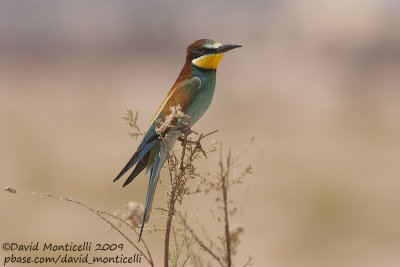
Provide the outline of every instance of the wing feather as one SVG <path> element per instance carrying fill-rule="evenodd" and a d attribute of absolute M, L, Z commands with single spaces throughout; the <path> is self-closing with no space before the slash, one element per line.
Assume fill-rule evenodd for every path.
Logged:
<path fill-rule="evenodd" d="M 192 78 L 174 85 L 161 105 L 152 120 L 149 128 L 142 140 L 137 150 L 114 180 L 115 181 L 122 177 L 126 172 L 140 161 L 140 168 L 134 170 L 135 175 L 128 178 L 129 182 L 125 182 L 125 185 L 129 183 L 136 176 L 140 173 L 139 169 L 143 170 L 149 162 L 142 161 L 154 146 L 159 143 L 159 137 L 156 132 L 155 129 L 159 121 L 163 121 L 168 114 L 170 114 L 170 108 L 179 105 L 181 106 L 183 113 L 194 99 L 199 91 L 201 86 L 201 82 L 200 78 L 193 76 Z"/>

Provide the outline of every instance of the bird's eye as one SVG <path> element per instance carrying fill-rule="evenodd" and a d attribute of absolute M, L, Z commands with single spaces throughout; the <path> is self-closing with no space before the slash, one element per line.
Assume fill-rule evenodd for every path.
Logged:
<path fill-rule="evenodd" d="M 200 50 L 202 53 L 207 54 L 214 52 L 215 49 L 214 48 L 206 47 L 201 47 Z"/>
<path fill-rule="evenodd" d="M 198 48 L 194 49 L 193 49 L 191 53 L 191 58 L 194 59 L 199 57 L 205 54 L 204 53 L 201 49 L 196 49 Z"/>
<path fill-rule="evenodd" d="M 191 59 L 194 59 L 200 57 L 204 55 L 215 53 L 216 53 L 216 49 L 215 48 L 199 47 L 200 48 L 195 48 L 190 52 Z"/>
<path fill-rule="evenodd" d="M 217 49 L 215 48 L 209 48 L 205 47 L 204 49 L 203 47 L 204 54 L 213 54 L 217 52 Z"/>

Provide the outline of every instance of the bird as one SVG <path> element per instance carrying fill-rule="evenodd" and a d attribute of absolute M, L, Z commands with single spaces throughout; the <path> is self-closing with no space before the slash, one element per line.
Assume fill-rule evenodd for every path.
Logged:
<path fill-rule="evenodd" d="M 149 219 L 152 204 L 161 169 L 167 159 L 168 151 L 173 148 L 175 143 L 182 134 L 182 128 L 185 123 L 189 129 L 202 117 L 209 107 L 212 101 L 215 89 L 217 68 L 224 54 L 229 51 L 236 48 L 242 47 L 241 45 L 229 44 L 224 45 L 211 39 L 200 39 L 189 45 L 186 50 L 186 59 L 183 67 L 178 77 L 152 119 L 150 125 L 136 151 L 114 180 L 114 182 L 121 178 L 126 172 L 136 165 L 131 173 L 123 185 L 124 188 L 139 174 L 147 167 L 146 174 L 150 174 L 139 238 L 139 243 L 142 236 L 144 225 Z M 182 112 L 189 118 L 187 122 L 183 122 L 183 119 L 175 119 L 172 123 L 161 135 L 163 136 L 162 141 L 157 126 L 162 121 L 169 115 L 174 107 L 179 107 Z"/>

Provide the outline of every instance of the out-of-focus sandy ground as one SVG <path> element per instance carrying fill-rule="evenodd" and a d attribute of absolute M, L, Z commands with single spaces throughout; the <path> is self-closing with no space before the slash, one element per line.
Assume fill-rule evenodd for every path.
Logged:
<path fill-rule="evenodd" d="M 0 187 L 10 185 L 32 191 L 50 192 L 67 196 L 108 211 L 119 209 L 129 200 L 143 202 L 148 180 L 142 175 L 125 189 L 111 181 L 139 143 L 127 135 L 128 128 L 121 119 L 126 109 L 140 110 L 140 125 L 145 127 L 177 76 L 183 63 L 185 46 L 197 38 L 212 38 L 225 43 L 239 43 L 245 47 L 226 54 L 220 66 L 216 93 L 211 108 L 195 129 L 204 132 L 220 129 L 214 137 L 239 154 L 254 134 L 255 142 L 246 161 L 254 164 L 254 175 L 247 179 L 247 183 L 232 193 L 241 210 L 233 220 L 244 225 L 245 231 L 235 261 L 238 267 L 251 254 L 256 266 L 341 266 L 400 266 L 400 4 L 397 0 L 301 1 L 206 1 L 197 2 L 165 1 L 159 3 L 148 1 L 44 1 L 1 1 L 0 9 Z M 0 196 L 1 225 L 0 230 L 1 241 L 29 243 L 33 241 L 61 243 L 75 241 L 122 242 L 121 238 L 93 215 L 77 207 L 62 203 L 3 192 Z M 198 207 L 202 218 L 209 216 L 210 203 L 199 197 L 190 199 L 186 204 L 188 208 Z M 148 237 L 155 258 L 161 263 L 163 241 L 160 232 Z M 161 189 L 156 194 L 155 207 L 163 206 L 165 193 Z M 210 219 L 211 232 L 223 230 Z M 163 227 L 163 221 L 155 214 L 151 221 Z M 205 164 L 216 166 L 211 157 Z"/>

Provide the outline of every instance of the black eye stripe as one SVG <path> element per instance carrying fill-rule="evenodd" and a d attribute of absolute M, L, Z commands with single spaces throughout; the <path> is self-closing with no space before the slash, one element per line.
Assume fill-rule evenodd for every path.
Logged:
<path fill-rule="evenodd" d="M 203 50 L 204 50 L 206 54 L 215 53 L 216 53 L 217 49 L 215 48 L 203 48 Z"/>
<path fill-rule="evenodd" d="M 218 51 L 217 50 L 216 48 L 212 48 L 202 47 L 200 48 L 195 48 L 191 51 L 190 56 L 191 54 L 191 59 L 194 59 L 200 57 L 204 55 L 210 54 L 214 54 Z"/>

